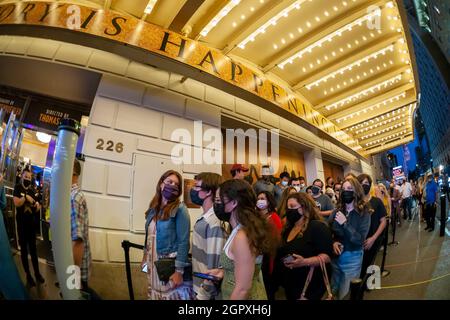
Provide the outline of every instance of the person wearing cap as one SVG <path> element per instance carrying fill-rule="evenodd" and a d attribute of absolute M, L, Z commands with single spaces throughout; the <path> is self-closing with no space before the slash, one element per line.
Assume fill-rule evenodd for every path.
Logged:
<path fill-rule="evenodd" d="M 234 180 L 235 179 L 244 179 L 245 173 L 246 172 L 250 171 L 249 170 L 248 168 L 241 164 L 234 164 L 231 169 L 230 172 Z"/>

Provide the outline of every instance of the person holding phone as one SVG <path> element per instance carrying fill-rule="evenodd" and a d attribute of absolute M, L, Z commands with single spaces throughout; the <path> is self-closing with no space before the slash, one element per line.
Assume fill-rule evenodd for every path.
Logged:
<path fill-rule="evenodd" d="M 192 286 L 192 281 L 184 271 L 190 266 L 188 258 L 190 234 L 190 218 L 185 204 L 180 202 L 180 197 L 182 193 L 182 177 L 177 171 L 169 170 L 164 173 L 160 178 L 156 186 L 155 194 L 146 213 L 146 221 L 145 228 L 146 232 L 144 246 L 144 254 L 141 266 L 144 271 L 147 267 L 148 291 L 148 298 L 151 300 L 191 300 L 195 298 Z M 174 269 L 167 282 L 161 279 L 162 272 L 158 272 L 157 264 L 162 265 L 161 261 L 170 262 L 170 258 L 174 260 Z M 166 264 L 165 271 L 170 270 L 172 266 Z"/>
<path fill-rule="evenodd" d="M 201 206 L 203 213 L 197 220 L 194 226 L 192 238 L 192 261 L 194 276 L 193 280 L 194 290 L 197 300 L 215 300 L 219 293 L 219 287 L 217 282 L 205 281 L 211 279 L 204 275 L 209 269 L 218 268 L 221 253 L 226 240 L 226 234 L 221 222 L 214 213 L 213 205 L 216 192 L 220 184 L 222 178 L 219 174 L 210 172 L 203 172 L 195 176 L 195 185 L 190 192 L 190 198 L 193 203 Z"/>
<path fill-rule="evenodd" d="M 331 231 L 328 226 L 319 213 L 318 209 L 314 200 L 310 196 L 305 193 L 295 193 L 288 196 L 286 216 L 287 221 L 282 233 L 281 245 L 277 253 L 273 275 L 274 283 L 274 291 L 280 286 L 284 288 L 287 300 L 296 300 L 300 298 L 308 274 L 311 266 L 320 266 L 319 255 L 326 263 L 330 262 L 330 258 L 332 254 L 332 240 Z M 311 281 L 306 292 L 306 298 L 314 300 L 321 299 L 326 290 L 321 270 L 317 268 L 314 273 Z"/>
<path fill-rule="evenodd" d="M 332 260 L 332 266 L 333 272 L 331 281 L 331 285 L 333 293 L 338 299 L 342 299 L 348 294 L 351 280 L 360 277 L 361 268 L 363 257 L 363 249 L 370 226 L 370 205 L 365 199 L 363 188 L 359 182 L 355 177 L 348 175 L 343 183 L 341 195 L 337 210 L 331 214 L 328 221 L 332 229 L 334 238 L 333 249 L 337 257 Z"/>
<path fill-rule="evenodd" d="M 232 231 L 221 254 L 220 263 L 221 268 L 209 270 L 208 273 L 222 280 L 221 288 L 223 300 L 263 300 L 267 299 L 261 273 L 262 254 L 273 252 L 277 244 L 272 227 L 265 218 L 258 214 L 255 209 L 256 203 L 256 196 L 249 183 L 242 180 L 228 180 L 220 186 L 219 196 L 215 199 L 214 211 L 218 218 L 230 224 Z"/>

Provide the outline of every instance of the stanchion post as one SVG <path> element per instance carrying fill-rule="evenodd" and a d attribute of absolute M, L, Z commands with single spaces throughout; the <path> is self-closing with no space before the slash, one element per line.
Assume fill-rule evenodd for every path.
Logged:
<path fill-rule="evenodd" d="M 392 215 L 393 215 L 392 219 L 393 223 L 393 236 L 392 241 L 387 245 L 398 245 L 398 241 L 395 241 L 396 230 L 398 214 L 398 208 L 395 208 Z"/>
<path fill-rule="evenodd" d="M 363 280 L 359 278 L 351 280 L 350 287 L 350 300 L 361 300 L 361 289 Z"/>
<path fill-rule="evenodd" d="M 128 288 L 130 299 L 130 300 L 134 300 L 134 293 L 132 283 L 131 271 L 130 264 L 129 252 L 130 246 L 130 242 L 126 240 L 124 241 L 122 241 L 122 246 L 124 250 L 125 256 L 125 260 L 126 274 L 127 278 Z"/>
<path fill-rule="evenodd" d="M 385 262 L 387 254 L 388 239 L 389 235 L 389 229 L 390 219 L 391 218 L 387 217 L 387 221 L 385 231 L 385 236 L 383 240 L 383 244 L 384 248 L 383 251 L 383 255 L 381 267 L 381 273 L 382 277 L 385 277 L 389 275 L 390 273 L 390 271 L 384 269 L 385 265 Z"/>
<path fill-rule="evenodd" d="M 445 229 L 447 217 L 446 214 L 446 195 L 444 194 L 442 194 L 440 198 L 441 215 L 440 220 L 440 237 L 443 237 L 445 234 Z"/>

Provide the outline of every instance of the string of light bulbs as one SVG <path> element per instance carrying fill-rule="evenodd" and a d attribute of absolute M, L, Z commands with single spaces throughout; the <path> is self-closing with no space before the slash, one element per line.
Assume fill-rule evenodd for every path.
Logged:
<path fill-rule="evenodd" d="M 354 94 L 350 96 L 340 100 L 330 105 L 326 106 L 327 111 L 332 109 L 333 108 L 335 109 L 339 106 L 343 106 L 348 103 L 354 100 L 356 100 L 363 96 L 367 96 L 369 92 L 374 93 L 377 89 L 377 91 L 381 89 L 382 87 L 386 88 L 390 85 L 394 84 L 402 79 L 402 74 L 400 74 L 396 76 L 384 81 L 369 88 L 363 90 L 358 93 Z"/>
<path fill-rule="evenodd" d="M 242 1 L 240 0 L 231 0 L 224 6 L 208 24 L 204 27 L 200 33 L 201 36 L 206 37 L 211 30 L 236 6 Z"/>
<path fill-rule="evenodd" d="M 313 86 L 320 86 L 318 85 L 322 82 L 326 82 L 329 78 L 335 78 L 335 76 L 339 74 L 343 75 L 345 71 L 350 71 L 356 66 L 360 67 L 363 62 L 368 63 L 371 58 L 376 59 L 380 55 L 385 55 L 387 51 L 389 51 L 393 52 L 394 50 L 394 46 L 395 45 L 391 44 L 386 47 L 371 54 L 354 62 L 331 73 L 315 81 L 310 84 L 305 86 L 309 91 Z"/>
<path fill-rule="evenodd" d="M 245 47 L 249 42 L 253 42 L 257 36 L 266 32 L 266 30 L 272 26 L 275 26 L 280 19 L 287 17 L 292 10 L 298 10 L 301 8 L 301 4 L 307 1 L 308 0 L 298 0 L 286 8 L 281 11 L 261 26 L 255 31 L 248 36 L 242 41 L 238 44 L 238 48 L 245 49 Z"/>
<path fill-rule="evenodd" d="M 380 130 L 370 134 L 365 135 L 359 138 L 360 140 L 364 140 L 372 137 L 386 132 L 397 128 L 405 125 L 407 123 L 405 122 L 401 122 L 384 129 Z"/>
<path fill-rule="evenodd" d="M 362 113 L 367 113 L 368 111 L 372 111 L 376 108 L 379 109 L 382 105 L 386 105 L 395 101 L 399 101 L 401 97 L 402 98 L 406 98 L 406 92 L 402 92 L 402 93 L 395 96 L 387 99 L 374 105 L 364 109 L 356 112 L 350 115 L 345 116 L 336 120 L 339 124 L 341 121 L 345 121 L 349 118 L 353 118 L 355 115 L 358 116 Z"/>
<path fill-rule="evenodd" d="M 393 138 L 395 138 L 402 135 L 406 134 L 407 132 L 408 131 L 404 130 L 400 132 L 395 134 L 390 135 L 386 137 L 381 138 L 377 140 L 366 143 L 365 146 L 369 146 L 381 143 L 382 142 L 387 141 Z"/>
<path fill-rule="evenodd" d="M 351 31 L 355 26 L 362 26 L 362 22 L 368 21 L 376 16 L 381 16 L 381 10 L 375 10 L 377 11 L 367 14 L 361 18 L 359 18 L 348 24 L 342 27 L 331 33 L 325 37 L 320 39 L 286 59 L 277 65 L 282 69 L 283 69 L 285 65 L 289 63 L 293 63 L 294 59 L 300 58 L 307 52 L 311 53 L 314 48 L 320 47 L 326 42 L 330 42 L 336 37 L 340 37 L 343 33 L 347 31 Z"/>

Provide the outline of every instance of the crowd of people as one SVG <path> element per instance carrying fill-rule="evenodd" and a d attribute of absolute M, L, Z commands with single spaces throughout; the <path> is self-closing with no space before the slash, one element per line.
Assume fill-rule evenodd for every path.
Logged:
<path fill-rule="evenodd" d="M 183 181 L 180 173 L 171 169 L 162 175 L 155 187 L 155 193 L 145 214 L 145 235 L 144 252 L 141 266 L 147 277 L 149 300 L 223 300 L 328 299 L 348 299 L 351 281 L 356 278 L 363 279 L 369 266 L 373 264 L 386 236 L 386 226 L 390 220 L 394 225 L 412 219 L 412 203 L 418 203 L 420 221 L 426 224 L 425 230 L 433 232 L 439 191 L 434 175 L 429 175 L 414 182 L 403 179 L 392 180 L 389 185 L 374 182 L 368 174 L 355 175 L 350 173 L 342 179 L 329 177 L 324 181 L 316 179 L 308 186 L 304 177 L 292 177 L 284 171 L 276 179 L 271 175 L 269 166 L 262 167 L 262 176 L 252 186 L 245 177 L 249 169 L 238 163 L 231 168 L 232 179 L 224 181 L 221 175 L 210 172 L 203 172 L 195 176 L 195 183 L 189 192 L 190 200 L 203 211 L 191 229 L 191 219 L 186 204 L 181 201 Z M 25 168 L 14 190 L 14 200 L 22 263 L 29 288 L 45 281 L 39 270 L 36 249 L 35 226 L 32 214 L 40 210 L 41 200 L 32 186 L 30 171 Z M 78 184 L 82 168 L 76 159 L 73 170 L 71 200 L 72 205 L 71 226 L 74 262 L 81 268 L 81 289 L 93 298 L 99 298 L 88 285 L 91 260 L 88 231 L 89 227 L 87 204 Z M 28 263 L 30 253 L 35 277 L 32 277 Z"/>
<path fill-rule="evenodd" d="M 426 183 L 420 181 L 417 194 L 409 181 L 393 181 L 389 187 L 382 183 L 376 184 L 368 174 L 355 175 L 351 173 L 342 179 L 327 178 L 325 182 L 317 178 L 308 186 L 304 177 L 292 177 L 286 172 L 281 173 L 276 182 L 267 166 L 262 167 L 262 176 L 252 186 L 245 177 L 248 167 L 238 164 L 231 168 L 232 179 L 225 181 L 218 174 L 206 172 L 198 174 L 195 178 L 195 185 L 190 191 L 191 201 L 202 207 L 202 213 L 193 226 L 192 246 L 189 235 L 191 228 L 189 214 L 185 204 L 180 201 L 183 186 L 181 175 L 175 171 L 168 171 L 162 175 L 156 186 L 156 192 L 146 213 L 146 238 L 142 267 L 147 274 L 149 299 L 196 299 L 200 300 L 231 299 L 277 299 L 281 297 L 291 300 L 303 299 L 348 298 L 351 281 L 356 278 L 364 278 L 368 267 L 373 264 L 382 245 L 389 217 L 393 216 L 395 224 L 401 219 L 400 212 L 404 214 L 404 219 L 411 219 L 411 197 L 417 195 L 420 199 L 423 209 L 421 216 L 427 223 L 427 230 L 433 231 L 437 197 L 437 187 L 432 176 L 427 177 Z"/>

